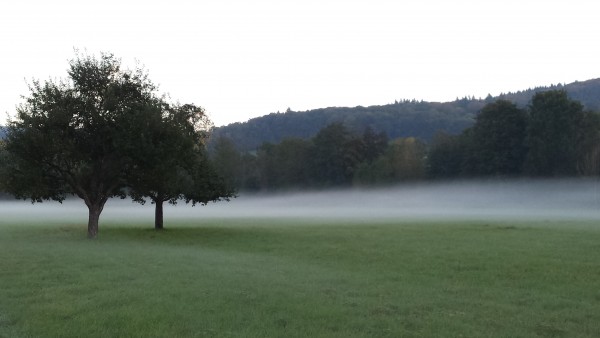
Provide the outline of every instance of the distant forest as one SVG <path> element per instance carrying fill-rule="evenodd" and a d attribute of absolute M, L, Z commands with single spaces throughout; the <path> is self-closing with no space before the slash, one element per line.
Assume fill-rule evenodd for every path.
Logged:
<path fill-rule="evenodd" d="M 600 111 L 600 79 L 541 87 L 510 93 L 502 94 L 496 97 L 489 95 L 485 98 L 466 97 L 443 103 L 412 100 L 400 100 L 390 104 L 365 107 L 334 107 L 303 111 L 290 110 L 280 113 L 273 113 L 244 122 L 232 124 L 214 129 L 209 147 L 214 148 L 216 140 L 223 137 L 228 138 L 240 152 L 255 151 L 264 143 L 278 143 L 287 138 L 296 138 L 307 140 L 315 136 L 323 128 L 333 123 L 342 123 L 351 133 L 362 133 L 367 127 L 378 133 L 384 133 L 390 139 L 413 137 L 424 143 L 430 142 L 436 133 L 441 132 L 455 135 L 472 126 L 478 113 L 486 104 L 502 99 L 514 102 L 519 108 L 525 108 L 529 103 L 536 92 L 552 90 L 565 90 L 571 99 L 581 102 L 586 110 Z"/>
<path fill-rule="evenodd" d="M 438 121 L 416 119 L 417 113 L 413 111 L 412 119 L 422 124 L 422 129 L 404 131 L 410 136 L 390 136 L 380 121 L 391 119 L 392 112 L 382 113 L 383 119 L 376 119 L 377 114 L 364 114 L 373 107 L 350 110 L 363 118 L 370 115 L 373 123 L 366 125 L 362 131 L 358 131 L 357 120 L 335 121 L 321 128 L 311 138 L 284 136 L 281 142 L 264 142 L 254 150 L 238 146 L 232 137 L 218 136 L 214 141 L 210 157 L 218 172 L 224 176 L 230 186 L 242 191 L 276 191 L 294 189 L 325 189 L 337 187 L 389 185 L 409 181 L 464 178 L 557 177 L 600 176 L 600 114 L 589 109 L 591 104 L 583 104 L 563 89 L 539 90 L 525 105 L 512 102 L 506 99 L 513 96 L 517 102 L 527 96 L 522 93 L 506 94 L 504 98 L 480 100 L 467 99 L 445 104 L 410 102 L 397 103 L 402 107 L 422 107 L 426 115 L 433 117 L 435 108 L 428 110 L 424 108 L 445 106 L 463 107 L 463 112 L 477 105 L 481 105 L 467 124 L 463 118 L 464 127 L 459 127 L 459 122 L 450 123 L 448 116 L 438 112 Z M 278 116 L 320 116 L 314 111 L 307 113 L 289 112 Z M 275 118 L 257 119 L 257 121 L 281 121 Z M 260 132 L 265 135 L 270 134 L 267 128 Z M 443 128 L 445 122 L 452 129 Z M 326 116 L 327 109 L 320 112 Z"/>

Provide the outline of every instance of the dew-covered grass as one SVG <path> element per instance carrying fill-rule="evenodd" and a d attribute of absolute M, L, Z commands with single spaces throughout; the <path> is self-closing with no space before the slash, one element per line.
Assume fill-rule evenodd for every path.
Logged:
<path fill-rule="evenodd" d="M 573 220 L 539 221 L 422 220 L 348 221 L 332 219 L 315 220 L 264 218 L 219 218 L 166 223 L 167 228 L 159 233 L 151 229 L 151 222 L 110 220 L 102 223 L 98 240 L 86 240 L 84 223 L 72 221 L 53 222 L 45 220 L 22 222 L 12 219 L 0 223 L 0 337 L 378 337 L 596 337 L 600 332 L 600 228 L 596 221 Z"/>

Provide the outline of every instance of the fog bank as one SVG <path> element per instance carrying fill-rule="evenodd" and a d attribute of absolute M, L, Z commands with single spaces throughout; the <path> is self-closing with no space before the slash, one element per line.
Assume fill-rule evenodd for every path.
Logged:
<path fill-rule="evenodd" d="M 227 204 L 220 204 L 206 209 L 205 216 L 216 217 L 283 217 L 306 218 L 335 218 L 353 220 L 384 219 L 492 219 L 546 219 L 551 218 L 600 220 L 600 180 L 553 180 L 541 181 L 513 180 L 511 181 L 488 181 L 484 182 L 466 181 L 446 183 L 426 183 L 406 185 L 382 189 L 353 190 L 342 190 L 330 192 L 297 193 L 257 196 L 244 196 Z"/>
<path fill-rule="evenodd" d="M 361 190 L 353 189 L 328 192 L 294 193 L 263 195 L 242 194 L 229 202 L 221 202 L 195 207 L 181 203 L 176 206 L 165 205 L 165 223 L 176 220 L 227 218 L 283 218 L 306 219 L 337 219 L 351 221 L 421 219 L 451 220 L 456 219 L 519 219 L 536 220 L 561 219 L 600 220 L 600 180 L 537 180 L 489 181 L 481 182 L 469 181 L 445 183 L 428 183 L 405 185 L 390 188 Z M 3 221 L 61 221 L 68 220 L 87 223 L 87 208 L 81 200 L 75 199 L 63 203 L 49 202 L 34 205 L 24 201 L 0 201 L 0 211 Z M 114 199 L 108 202 L 101 216 L 101 221 L 136 220 L 153 223 L 154 209 L 153 204 L 140 205 L 129 200 Z"/>

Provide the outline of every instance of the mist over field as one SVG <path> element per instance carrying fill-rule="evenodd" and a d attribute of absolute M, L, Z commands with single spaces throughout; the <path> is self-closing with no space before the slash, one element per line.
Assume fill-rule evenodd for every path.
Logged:
<path fill-rule="evenodd" d="M 534 219 L 557 218 L 580 219 L 600 219 L 600 180 L 525 181 L 518 180 L 501 182 L 496 181 L 480 182 L 425 183 L 399 186 L 385 189 L 351 190 L 343 190 L 331 192 L 297 193 L 248 197 L 244 196 L 227 204 L 221 203 L 206 209 L 205 216 L 216 217 L 260 217 L 329 218 L 362 221 L 368 220 L 405 219 L 462 219 L 466 218 L 483 219 L 491 218 L 508 219 Z"/>
<path fill-rule="evenodd" d="M 192 206 L 181 203 L 175 206 L 165 205 L 165 220 L 167 227 L 170 221 L 179 220 L 225 218 L 258 218 L 335 219 L 348 221 L 434 219 L 527 219 L 531 220 L 566 219 L 600 220 L 600 180 L 563 180 L 464 181 L 445 183 L 424 183 L 377 189 L 354 189 L 320 192 L 307 192 L 255 195 L 242 194 L 229 202 L 210 203 L 205 206 Z M 50 201 L 36 205 L 26 201 L 4 201 L 0 203 L 2 222 L 25 221 L 50 222 L 73 221 L 85 223 L 87 219 L 87 209 L 82 200 L 74 199 L 60 203 Z M 130 220 L 152 223 L 154 215 L 154 204 L 139 205 L 128 200 L 113 199 L 107 203 L 101 216 L 100 222 Z"/>

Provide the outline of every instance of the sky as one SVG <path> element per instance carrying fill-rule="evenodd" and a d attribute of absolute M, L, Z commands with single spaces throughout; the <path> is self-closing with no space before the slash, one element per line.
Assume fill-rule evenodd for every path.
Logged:
<path fill-rule="evenodd" d="M 219 126 L 288 109 L 298 111 L 335 106 L 381 105 L 404 99 L 447 101 L 466 96 L 483 97 L 537 86 L 586 80 L 600 77 L 600 22 L 598 1 L 575 0 L 563 1 L 503 0 L 499 1 L 435 0 L 404 1 L 364 0 L 311 0 L 127 1 L 18 0 L 1 2 L 0 8 L 0 125 L 13 115 L 31 81 L 65 78 L 69 59 L 74 57 L 76 49 L 92 54 L 109 51 L 121 59 L 125 66 L 134 67 L 137 61 L 146 68 L 152 81 L 175 102 L 196 104 L 205 108 L 215 125 Z"/>

